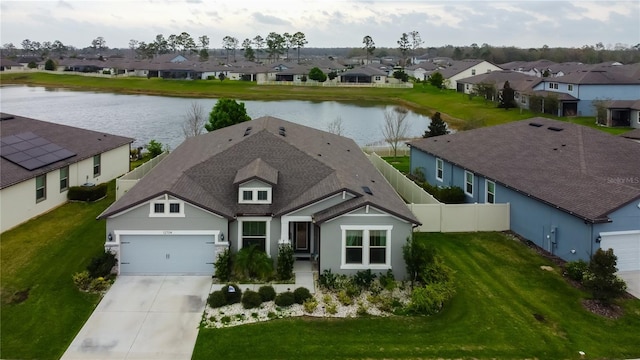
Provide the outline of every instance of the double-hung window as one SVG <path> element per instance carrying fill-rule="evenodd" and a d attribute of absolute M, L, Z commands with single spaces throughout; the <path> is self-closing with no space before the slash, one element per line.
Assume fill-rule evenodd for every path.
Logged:
<path fill-rule="evenodd" d="M 36 179 L 36 202 L 38 202 L 46 200 L 46 174 L 42 174 L 44 175 L 37 176 Z"/>
<path fill-rule="evenodd" d="M 342 245 L 343 243 L 341 269 L 387 269 L 391 267 L 390 262 L 390 238 L 392 226 L 384 226 L 372 225 L 370 226 L 346 225 L 341 226 L 342 232 Z"/>
<path fill-rule="evenodd" d="M 267 228 L 266 221 L 242 221 L 242 247 L 248 247 L 254 245 L 259 249 L 266 252 Z"/>
<path fill-rule="evenodd" d="M 464 190 L 466 195 L 473 197 L 473 193 L 474 189 L 473 190 L 474 184 L 474 176 L 473 172 L 465 171 L 465 186 Z"/>
<path fill-rule="evenodd" d="M 93 156 L 93 176 L 96 177 L 100 176 L 101 172 L 101 156 L 100 154 Z"/>
<path fill-rule="evenodd" d="M 69 183 L 68 179 L 69 175 L 69 167 L 67 166 L 60 169 L 60 192 L 66 191 L 69 187 Z"/>
<path fill-rule="evenodd" d="M 494 204 L 495 202 L 495 182 L 488 180 L 486 180 L 486 203 L 489 203 Z"/>
<path fill-rule="evenodd" d="M 439 158 L 436 158 L 436 179 L 440 181 L 443 181 L 443 160 Z"/>

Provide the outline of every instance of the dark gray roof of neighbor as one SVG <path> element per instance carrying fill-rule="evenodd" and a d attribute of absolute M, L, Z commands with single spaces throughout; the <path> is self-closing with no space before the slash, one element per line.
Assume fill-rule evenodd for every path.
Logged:
<path fill-rule="evenodd" d="M 135 139 L 89 130 L 9 114 L 1 113 L 0 134 L 2 138 L 27 132 L 33 133 L 39 137 L 70 151 L 76 155 L 32 170 L 28 170 L 2 157 L 0 159 L 0 188 L 4 188 L 80 161 L 133 142 Z"/>
<path fill-rule="evenodd" d="M 640 99 L 636 99 L 638 100 L 613 100 L 607 101 L 607 108 L 612 109 L 618 108 L 627 109 L 640 110 Z"/>
<path fill-rule="evenodd" d="M 553 82 L 573 84 L 605 85 L 635 85 L 640 84 L 640 78 L 634 78 L 620 71 L 594 70 L 586 70 L 580 71 L 573 72 L 567 75 L 544 79 L 547 82 Z"/>
<path fill-rule="evenodd" d="M 492 71 L 488 73 L 484 73 L 469 77 L 457 80 L 458 83 L 469 84 L 494 84 L 499 89 L 501 90 L 507 80 L 511 84 L 517 82 L 529 81 L 532 82 L 539 82 L 538 78 L 519 72 L 508 70 L 502 70 L 500 71 Z"/>
<path fill-rule="evenodd" d="M 374 67 L 364 65 L 366 66 L 357 67 L 346 71 L 338 75 L 343 76 L 354 76 L 358 75 L 371 76 L 387 76 L 387 73 Z"/>
<path fill-rule="evenodd" d="M 272 117 L 262 117 L 187 139 L 122 197 L 101 214 L 100 219 L 112 216 L 163 194 L 170 194 L 228 219 L 243 215 L 269 215 L 280 216 L 344 191 L 355 195 L 357 200 L 350 204 L 371 205 L 414 224 L 419 223 L 400 197 L 371 163 L 353 140 L 340 136 Z M 272 191 L 272 204 L 239 204 L 236 182 L 252 178 L 260 179 L 274 184 Z M 313 220 L 321 223 L 345 212 L 341 208 L 318 214 Z M 370 187 L 372 194 L 365 193 L 363 186 Z"/>
<path fill-rule="evenodd" d="M 458 166 L 493 180 L 508 187 L 590 222 L 603 222 L 611 212 L 635 200 L 640 199 L 640 157 L 640 145 L 629 140 L 580 125 L 538 117 L 506 124 L 413 141 L 410 146 L 446 160 Z"/>

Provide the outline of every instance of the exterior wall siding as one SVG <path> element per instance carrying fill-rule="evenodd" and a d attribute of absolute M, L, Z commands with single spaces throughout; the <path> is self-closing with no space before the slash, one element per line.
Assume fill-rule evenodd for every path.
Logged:
<path fill-rule="evenodd" d="M 390 259 L 392 266 L 392 270 L 396 278 L 402 278 L 406 277 L 406 270 L 404 260 L 402 254 L 402 246 L 406 243 L 406 239 L 412 235 L 412 225 L 401 220 L 388 215 L 382 216 L 353 216 L 345 215 L 319 225 L 321 234 L 320 245 L 319 272 L 330 269 L 335 273 L 351 275 L 355 274 L 359 270 L 345 270 L 341 269 L 342 255 L 342 225 L 392 225 L 390 244 Z M 388 270 L 371 270 L 375 273 L 384 273 Z"/>
<path fill-rule="evenodd" d="M 463 79 L 469 77 L 486 73 L 490 70 L 491 71 L 498 71 L 503 69 L 490 63 L 485 61 L 484 61 L 472 67 L 450 77 L 449 80 L 449 84 L 448 89 L 457 89 L 457 80 Z M 474 75 L 473 70 L 476 70 Z"/>
<path fill-rule="evenodd" d="M 579 99 L 578 104 L 578 116 L 595 116 L 595 110 L 593 107 L 593 101 L 598 99 L 625 100 L 637 100 L 640 93 L 640 85 L 631 84 L 627 85 L 602 85 L 580 84 L 573 84 L 573 91 L 568 91 L 568 84 L 562 83 L 558 83 L 558 89 L 549 89 L 549 83 L 555 83 L 553 77 L 547 81 L 542 82 L 533 88 L 536 90 L 545 90 L 550 92 L 563 93 L 571 95 Z"/>

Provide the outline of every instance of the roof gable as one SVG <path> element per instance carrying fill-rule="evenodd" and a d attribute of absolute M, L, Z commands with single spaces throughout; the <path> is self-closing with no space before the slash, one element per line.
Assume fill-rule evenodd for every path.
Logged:
<path fill-rule="evenodd" d="M 236 185 L 254 179 L 258 179 L 263 181 L 273 186 L 277 184 L 278 174 L 278 170 L 272 167 L 261 158 L 257 158 L 236 172 L 236 176 L 233 183 Z"/>

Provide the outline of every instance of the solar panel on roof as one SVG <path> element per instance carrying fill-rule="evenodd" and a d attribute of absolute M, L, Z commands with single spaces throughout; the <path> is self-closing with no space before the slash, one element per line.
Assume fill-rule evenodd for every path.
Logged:
<path fill-rule="evenodd" d="M 71 157 L 76 155 L 75 153 L 49 141 L 31 132 L 25 132 L 0 138 L 0 156 L 3 158 L 31 171 Z"/>

